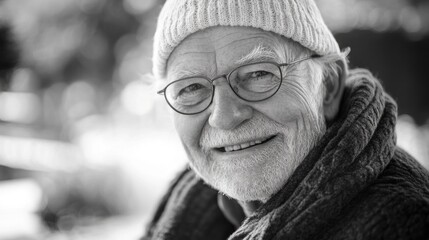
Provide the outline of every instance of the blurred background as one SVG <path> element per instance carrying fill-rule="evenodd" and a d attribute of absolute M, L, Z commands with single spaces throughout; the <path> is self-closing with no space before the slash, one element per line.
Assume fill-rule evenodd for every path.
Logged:
<path fill-rule="evenodd" d="M 150 76 L 153 35 L 157 16 L 164 1 L 148 0 L 0 0 L 0 20 L 11 25 L 21 53 L 19 64 L 11 76 L 9 87 L 0 92 L 0 240 L 38 240 L 137 239 L 143 232 L 145 224 L 169 182 L 185 164 L 186 158 L 169 119 L 168 110 L 163 98 L 155 94 L 156 86 Z M 398 144 L 406 149 L 424 165 L 429 168 L 429 108 L 427 68 L 429 64 L 429 1 L 419 0 L 317 0 L 326 21 L 342 47 L 350 46 L 352 50 L 350 55 L 351 67 L 367 67 L 380 79 L 387 90 L 399 102 Z"/>

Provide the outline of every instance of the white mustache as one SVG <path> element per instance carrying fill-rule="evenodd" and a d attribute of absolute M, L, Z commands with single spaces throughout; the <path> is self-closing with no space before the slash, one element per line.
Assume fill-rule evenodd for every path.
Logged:
<path fill-rule="evenodd" d="M 207 150 L 212 148 L 216 148 L 249 142 L 268 137 L 278 134 L 284 127 L 276 122 L 268 119 L 259 113 L 255 112 L 253 117 L 249 120 L 243 123 L 236 128 L 231 130 L 226 130 L 213 128 L 207 123 L 203 129 L 201 135 L 200 141 L 200 145 L 203 150 Z"/>

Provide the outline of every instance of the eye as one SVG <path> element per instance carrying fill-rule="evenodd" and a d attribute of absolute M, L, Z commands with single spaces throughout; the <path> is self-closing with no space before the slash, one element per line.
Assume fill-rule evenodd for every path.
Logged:
<path fill-rule="evenodd" d="M 276 79 L 275 75 L 271 72 L 263 70 L 259 70 L 257 71 L 249 72 L 245 74 L 243 74 L 240 78 L 240 84 L 242 84 L 249 85 L 247 84 L 256 85 L 269 85 L 273 84 L 277 82 Z"/>
<path fill-rule="evenodd" d="M 206 88 L 206 87 L 198 83 L 193 83 L 195 84 L 192 84 L 186 87 L 181 89 L 178 94 L 178 96 L 180 96 L 186 94 L 191 94 L 196 92 L 201 89 Z"/>
<path fill-rule="evenodd" d="M 272 79 L 274 77 L 280 78 L 280 74 L 279 70 L 277 66 L 271 63 L 257 63 L 255 64 L 245 65 L 238 68 L 232 73 L 231 74 L 230 78 L 236 79 L 237 83 L 261 81 Z"/>
<path fill-rule="evenodd" d="M 242 66 L 233 71 L 230 76 L 230 82 L 233 87 L 235 92 L 243 97 L 247 99 L 253 99 L 258 98 L 251 94 L 268 94 L 276 91 L 281 81 L 281 73 L 279 69 L 275 64 L 269 63 L 256 63 Z"/>
<path fill-rule="evenodd" d="M 178 105 L 185 106 L 189 106 L 193 105 L 198 104 L 210 98 L 212 91 L 211 86 L 208 81 L 203 82 L 199 79 L 190 79 L 191 82 L 185 81 L 181 81 L 177 82 L 171 86 L 171 92 L 172 94 L 168 96 L 171 97 L 171 101 Z"/>
<path fill-rule="evenodd" d="M 265 71 L 256 71 L 254 72 L 253 72 L 249 74 L 249 78 L 258 78 L 268 75 L 272 75 L 272 73 Z"/>

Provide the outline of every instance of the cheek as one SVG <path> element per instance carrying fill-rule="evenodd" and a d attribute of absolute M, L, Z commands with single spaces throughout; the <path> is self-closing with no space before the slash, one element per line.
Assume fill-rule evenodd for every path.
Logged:
<path fill-rule="evenodd" d="M 290 82 L 285 85 L 285 87 L 280 94 L 286 97 L 283 97 L 292 105 L 296 108 L 300 109 L 302 113 L 307 114 L 315 114 L 317 111 L 320 104 L 320 97 L 319 86 L 313 85 L 308 81 L 311 79 L 306 79 L 307 83 Z"/>
<path fill-rule="evenodd" d="M 202 129 L 203 129 L 206 121 L 201 116 L 195 115 L 187 116 L 189 115 L 174 114 L 173 119 L 176 130 L 183 144 L 189 147 L 193 148 L 198 147 Z"/>
<path fill-rule="evenodd" d="M 275 96 L 265 101 L 258 104 L 254 107 L 256 109 L 272 120 L 284 126 L 288 125 L 295 122 L 302 117 L 303 109 L 302 104 L 287 91 L 282 89 L 279 89 Z"/>

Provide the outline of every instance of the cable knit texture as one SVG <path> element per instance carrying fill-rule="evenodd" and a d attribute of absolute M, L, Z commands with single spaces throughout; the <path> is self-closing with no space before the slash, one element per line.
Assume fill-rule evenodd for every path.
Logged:
<path fill-rule="evenodd" d="M 318 54 L 323 55 L 340 52 L 338 44 L 324 22 L 316 5 L 313 0 L 167 0 L 158 18 L 158 23 L 154 39 L 153 66 L 153 72 L 156 78 L 164 78 L 165 74 L 167 61 L 174 48 L 178 46 L 187 36 L 200 30 L 215 26 L 244 26 L 257 28 L 276 33 L 285 37 L 290 38 Z"/>
<path fill-rule="evenodd" d="M 347 87 L 342 105 L 342 114 L 334 124 L 330 126 L 320 142 L 307 156 L 284 187 L 252 215 L 243 221 L 237 230 L 226 219 L 217 204 L 217 192 L 198 179 L 193 171 L 188 169 L 181 174 L 165 196 L 153 219 L 149 225 L 144 239 L 181 239 L 185 240 L 203 239 L 207 240 L 272 239 L 429 239 L 429 173 L 411 157 L 395 146 L 396 104 L 383 90 L 379 83 L 365 70 L 352 70 L 347 82 Z"/>

